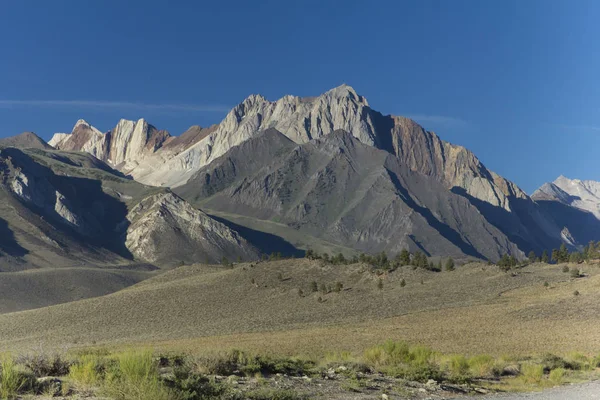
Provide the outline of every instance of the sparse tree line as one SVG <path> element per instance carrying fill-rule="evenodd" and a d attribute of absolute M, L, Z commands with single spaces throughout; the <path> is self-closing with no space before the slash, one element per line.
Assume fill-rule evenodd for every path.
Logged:
<path fill-rule="evenodd" d="M 588 262 L 600 259 L 600 241 L 596 242 L 590 241 L 588 245 L 584 247 L 581 251 L 576 251 L 570 252 L 564 243 L 557 249 L 552 249 L 549 256 L 546 250 L 542 253 L 541 257 L 536 256 L 535 252 L 531 251 L 528 256 L 528 262 L 559 263 L 577 263 Z"/>
<path fill-rule="evenodd" d="M 505 254 L 501 258 L 496 264 L 502 269 L 506 271 L 519 266 L 525 266 L 532 263 L 553 263 L 557 264 L 568 263 L 576 263 L 589 262 L 600 259 L 600 241 L 596 242 L 590 241 L 588 245 L 584 247 L 581 251 L 574 251 L 570 252 L 564 243 L 557 249 L 552 249 L 550 253 L 545 249 L 539 257 L 533 250 L 529 252 L 527 259 L 519 262 L 514 256 Z"/>
<path fill-rule="evenodd" d="M 404 249 L 391 260 L 384 251 L 376 255 L 370 255 L 363 253 L 358 256 L 354 256 L 351 258 L 346 258 L 341 252 L 331 258 L 328 253 L 324 253 L 320 254 L 308 248 L 305 254 L 305 258 L 313 260 L 321 260 L 331 264 L 352 264 L 360 262 L 371 265 L 375 268 L 387 270 L 393 270 L 405 266 L 410 266 L 438 272 L 442 270 L 442 263 L 441 259 L 435 264 L 431 261 L 429 261 L 427 257 L 423 252 L 419 251 L 412 253 Z M 455 263 L 452 258 L 448 258 L 444 264 L 444 268 L 449 271 L 455 270 Z"/>
<path fill-rule="evenodd" d="M 347 258 L 341 253 L 331 256 L 327 252 L 319 253 L 309 248 L 305 253 L 304 257 L 311 260 L 320 260 L 333 265 L 344 265 L 360 263 L 368 264 L 377 269 L 392 270 L 406 266 L 410 266 L 436 272 L 444 270 L 451 271 L 455 269 L 455 261 L 450 256 L 443 264 L 441 259 L 436 262 L 430 261 L 422 251 L 411 252 L 406 249 L 401 250 L 394 258 L 389 258 L 387 254 L 383 251 L 375 255 L 370 255 L 364 253 Z M 600 242 L 591 241 L 580 251 L 570 252 L 564 243 L 557 249 L 552 249 L 550 253 L 545 249 L 539 257 L 533 250 L 528 253 L 527 259 L 519 261 L 514 255 L 504 254 L 495 265 L 499 266 L 502 270 L 507 271 L 513 268 L 525 266 L 532 263 L 581 263 L 596 260 L 600 261 Z M 280 252 L 261 255 L 261 261 L 275 261 L 296 258 L 292 255 L 287 257 Z M 230 266 L 234 265 L 224 256 L 221 261 L 221 265 Z M 490 265 L 495 264 L 490 261 Z"/>

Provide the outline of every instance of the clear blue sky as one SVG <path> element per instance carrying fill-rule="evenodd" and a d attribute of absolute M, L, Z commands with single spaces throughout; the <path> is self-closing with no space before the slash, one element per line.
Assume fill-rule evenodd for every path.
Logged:
<path fill-rule="evenodd" d="M 159 128 L 179 134 L 192 124 L 206 125 L 219 122 L 230 108 L 252 93 L 261 93 L 273 101 L 285 94 L 314 96 L 342 83 L 350 84 L 370 101 L 372 107 L 384 113 L 411 116 L 446 140 L 471 148 L 488 167 L 510 179 L 529 192 L 562 174 L 571 177 L 600 180 L 597 158 L 600 151 L 600 1 L 570 1 L 355 1 L 164 1 L 102 0 L 90 1 L 21 1 L 0 1 L 0 137 L 30 130 L 47 139 L 55 132 L 69 132 L 78 118 L 84 118 L 104 132 L 114 126 L 120 118 L 136 119 L 143 116 Z"/>

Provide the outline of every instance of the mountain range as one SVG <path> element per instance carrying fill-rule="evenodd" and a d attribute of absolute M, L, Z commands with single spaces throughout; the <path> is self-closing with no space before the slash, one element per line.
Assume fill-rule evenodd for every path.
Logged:
<path fill-rule="evenodd" d="M 384 115 L 372 109 L 366 99 L 346 84 L 315 97 L 303 98 L 289 95 L 273 102 L 254 94 L 233 108 L 219 124 L 208 127 L 193 126 L 177 137 L 142 120 L 134 121 L 122 120 L 104 134 L 84 120 L 77 121 L 71 133 L 56 133 L 47 144 L 30 132 L 1 140 L 2 194 L 7 200 L 0 213 L 8 239 L 0 247 L 12 266 L 44 263 L 34 258 L 40 251 L 62 257 L 60 263 L 141 261 L 161 265 L 201 261 L 258 257 L 261 252 L 298 253 L 308 248 L 351 255 L 357 252 L 397 254 L 402 248 L 423 252 L 430 257 L 480 258 L 495 261 L 506 253 L 521 259 L 530 250 L 540 253 L 565 243 L 574 249 L 600 237 L 600 183 L 562 178 L 537 190 L 531 197 L 512 182 L 487 169 L 471 151 L 441 139 L 409 118 Z"/>

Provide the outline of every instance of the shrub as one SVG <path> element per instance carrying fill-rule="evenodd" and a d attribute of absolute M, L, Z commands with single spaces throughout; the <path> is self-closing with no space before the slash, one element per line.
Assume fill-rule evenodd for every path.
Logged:
<path fill-rule="evenodd" d="M 469 368 L 470 374 L 476 377 L 483 378 L 494 377 L 499 376 L 502 372 L 494 358 L 488 355 L 479 355 L 471 357 L 468 361 L 469 363 Z"/>
<path fill-rule="evenodd" d="M 555 384 L 559 385 L 563 383 L 564 382 L 564 378 L 566 374 L 566 370 L 563 368 L 558 368 L 551 370 L 549 374 L 549 380 Z"/>
<path fill-rule="evenodd" d="M 381 278 L 378 280 L 377 287 L 380 290 L 382 290 L 384 286 L 383 281 Z"/>
<path fill-rule="evenodd" d="M 235 350 L 226 354 L 210 354 L 195 358 L 194 363 L 198 370 L 203 373 L 215 375 L 231 375 L 237 368 L 237 355 Z"/>
<path fill-rule="evenodd" d="M 318 285 L 316 281 L 312 281 L 311 284 L 311 292 L 317 292 L 318 290 Z"/>
<path fill-rule="evenodd" d="M 17 360 L 18 363 L 23 365 L 31 371 L 36 377 L 59 376 L 63 376 L 68 375 L 71 364 L 71 362 L 64 359 L 58 354 L 50 355 L 52 356 L 41 354 L 37 354 L 31 355 L 24 356 Z"/>
<path fill-rule="evenodd" d="M 543 287 L 549 287 L 549 285 L 548 281 L 544 281 L 543 285 L 545 286 Z"/>
<path fill-rule="evenodd" d="M 320 286 L 320 290 L 322 294 L 326 294 L 328 293 L 327 291 L 327 287 L 323 282 Z"/>
<path fill-rule="evenodd" d="M 433 351 L 427 347 L 421 346 L 410 347 L 406 342 L 400 342 L 388 341 L 382 345 L 370 348 L 365 351 L 363 357 L 364 361 L 389 375 L 411 380 L 426 381 L 429 379 L 441 379 L 441 373 L 437 365 L 433 364 Z"/>
<path fill-rule="evenodd" d="M 17 365 L 11 357 L 6 357 L 0 361 L 0 399 L 14 399 L 18 395 L 20 391 L 30 389 L 33 385 L 33 378 L 18 370 Z"/>
<path fill-rule="evenodd" d="M 564 273 L 568 273 L 570 269 L 569 268 L 566 264 L 564 267 L 563 265 L 562 272 Z"/>
<path fill-rule="evenodd" d="M 570 274 L 572 278 L 579 278 L 581 276 L 580 271 L 578 268 L 572 268 Z"/>
<path fill-rule="evenodd" d="M 400 286 L 403 287 L 407 286 L 406 285 L 406 282 L 404 278 L 400 281 Z"/>
<path fill-rule="evenodd" d="M 142 400 L 146 399 L 161 400 L 169 400 L 175 397 L 169 389 L 160 381 L 158 371 L 158 365 L 154 360 L 151 352 L 146 351 L 142 352 L 127 352 L 119 355 L 117 359 L 117 366 L 107 377 L 105 388 L 107 394 L 117 400 Z"/>
<path fill-rule="evenodd" d="M 102 376 L 101 374 L 103 370 L 100 357 L 92 354 L 87 354 L 79 357 L 78 361 L 70 367 L 69 376 L 70 379 L 73 383 L 76 389 L 83 392 L 89 392 L 94 388 L 99 386 Z"/>
<path fill-rule="evenodd" d="M 543 365 L 539 365 L 528 363 L 521 365 L 521 379 L 524 383 L 533 384 L 539 384 L 543 378 L 544 370 Z"/>
<path fill-rule="evenodd" d="M 575 369 L 572 363 L 567 362 L 566 360 L 558 356 L 553 354 L 548 353 L 543 356 L 541 361 L 541 365 L 542 365 L 545 373 L 549 373 L 552 370 L 560 368 L 563 369 Z"/>
<path fill-rule="evenodd" d="M 572 367 L 571 369 L 582 370 L 589 370 L 594 368 L 594 362 L 589 360 L 584 354 L 575 352 L 575 353 L 570 354 L 568 358 L 569 362 Z"/>
<path fill-rule="evenodd" d="M 299 400 L 308 399 L 308 397 L 304 395 L 299 394 L 293 390 L 285 389 L 279 389 L 263 388 L 247 392 L 245 395 L 247 399 L 252 400 Z"/>
<path fill-rule="evenodd" d="M 365 361 L 365 362 L 374 366 L 378 366 L 382 364 L 383 364 L 384 356 L 384 352 L 382 348 L 380 347 L 374 347 L 366 350 L 365 349 L 363 357 Z"/>
<path fill-rule="evenodd" d="M 335 292 L 337 293 L 341 292 L 341 291 L 343 288 L 343 284 L 340 282 L 336 282 L 334 289 Z"/>
<path fill-rule="evenodd" d="M 228 392 L 228 387 L 223 383 L 218 383 L 213 379 L 209 379 L 208 377 L 193 373 L 189 365 L 176 367 L 173 371 L 173 376 L 165 382 L 167 386 L 177 393 L 180 400 L 204 400 L 219 398 Z"/>
<path fill-rule="evenodd" d="M 449 377 L 451 381 L 459 383 L 465 383 L 469 382 L 471 378 L 469 368 L 470 368 L 468 360 L 464 356 L 460 355 L 456 355 L 451 357 L 447 365 Z"/>
<path fill-rule="evenodd" d="M 574 296 L 579 296 L 580 294 L 581 293 L 577 290 L 576 290 L 573 292 Z"/>

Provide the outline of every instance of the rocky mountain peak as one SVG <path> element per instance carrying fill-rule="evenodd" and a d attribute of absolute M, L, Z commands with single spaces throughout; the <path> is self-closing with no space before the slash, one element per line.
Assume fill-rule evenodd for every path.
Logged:
<path fill-rule="evenodd" d="M 358 95 L 358 94 L 354 88 L 344 83 L 344 84 L 329 90 L 322 95 L 329 98 L 342 99 L 347 99 L 361 104 L 364 106 L 369 106 L 367 99 L 363 96 Z"/>

